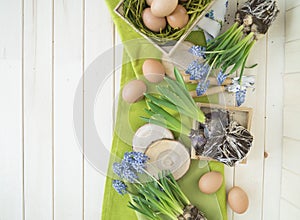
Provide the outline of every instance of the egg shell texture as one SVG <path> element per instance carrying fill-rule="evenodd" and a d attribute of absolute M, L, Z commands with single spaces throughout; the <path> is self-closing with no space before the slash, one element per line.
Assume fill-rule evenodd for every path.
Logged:
<path fill-rule="evenodd" d="M 165 17 L 162 18 L 154 16 L 151 11 L 150 8 L 146 8 L 142 13 L 142 19 L 145 26 L 150 30 L 154 32 L 159 32 L 165 28 L 167 24 L 166 19 Z"/>
<path fill-rule="evenodd" d="M 219 189 L 222 185 L 223 181 L 223 177 L 221 173 L 219 172 L 213 171 L 205 174 L 200 178 L 199 183 L 199 188 L 201 191 L 202 192 L 206 194 L 210 194 L 214 193 L 219 190 Z"/>
<path fill-rule="evenodd" d="M 167 21 L 169 25 L 173 28 L 178 28 L 180 29 L 187 25 L 188 21 L 189 21 L 189 17 L 186 10 L 182 5 L 178 5 L 174 11 L 173 13 L 168 16 L 167 17 Z"/>
<path fill-rule="evenodd" d="M 142 70 L 143 68 L 143 73 L 145 77 L 148 81 L 153 83 L 157 83 L 161 82 L 164 78 L 165 73 L 165 69 L 162 63 L 157 60 L 153 59 L 147 59 L 143 64 Z"/>
<path fill-rule="evenodd" d="M 247 195 L 245 191 L 239 187 L 236 186 L 231 188 L 228 194 L 228 203 L 231 209 L 235 212 L 239 214 L 241 214 L 247 211 L 249 204 L 249 200 Z"/>
<path fill-rule="evenodd" d="M 153 0 L 153 2 L 151 4 L 151 10 L 152 14 L 158 17 L 164 17 L 169 15 L 174 11 L 178 4 L 178 0 Z"/>
<path fill-rule="evenodd" d="M 123 99 L 128 103 L 132 103 L 136 102 L 140 100 L 144 97 L 144 93 L 147 91 L 147 87 L 145 83 L 141 80 L 133 80 L 129 82 L 123 87 L 122 95 Z"/>

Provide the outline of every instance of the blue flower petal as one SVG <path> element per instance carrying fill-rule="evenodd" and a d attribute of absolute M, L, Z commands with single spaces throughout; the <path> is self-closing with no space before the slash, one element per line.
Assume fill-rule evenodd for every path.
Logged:
<path fill-rule="evenodd" d="M 120 177 L 121 179 L 123 175 L 123 167 L 121 163 L 114 163 L 113 165 L 113 169 L 114 173 Z"/>
<path fill-rule="evenodd" d="M 207 81 L 203 81 L 198 83 L 196 90 L 197 96 L 200 96 L 204 94 L 207 90 L 209 86 L 210 82 L 208 79 Z"/>
<path fill-rule="evenodd" d="M 187 74 L 193 75 L 192 74 L 194 73 L 192 72 L 197 72 L 201 67 L 201 63 L 199 63 L 199 62 L 195 60 L 191 63 L 190 63 L 186 71 L 184 72 Z"/>
<path fill-rule="evenodd" d="M 113 180 L 113 184 L 112 182 L 113 187 L 119 194 L 123 195 L 127 193 L 127 185 L 123 184 L 125 183 L 119 180 Z"/>
<path fill-rule="evenodd" d="M 221 69 L 220 72 L 218 74 L 217 79 L 218 85 L 222 85 L 225 80 L 226 79 L 228 75 L 223 73 Z"/>
<path fill-rule="evenodd" d="M 128 152 L 124 154 L 124 157 L 123 162 L 124 162 L 130 165 L 135 171 L 139 173 L 143 173 L 147 162 L 149 158 L 144 154 L 140 152 Z"/>
<path fill-rule="evenodd" d="M 123 160 L 122 163 L 123 168 L 122 177 L 124 179 L 131 183 L 134 183 L 138 178 L 138 177 L 131 165 Z"/>
<path fill-rule="evenodd" d="M 186 71 L 187 74 L 190 74 L 190 79 L 193 80 L 200 80 L 206 78 L 207 74 L 209 73 L 210 67 L 208 64 L 199 63 L 198 61 L 193 61 L 188 67 L 188 69 Z"/>
<path fill-rule="evenodd" d="M 189 52 L 198 57 L 203 57 L 201 58 L 206 59 L 205 50 L 206 52 L 206 47 L 195 45 L 197 46 L 192 46 L 189 50 Z"/>
<path fill-rule="evenodd" d="M 240 106 L 245 102 L 246 94 L 246 89 L 238 89 L 240 90 L 236 91 L 236 101 L 238 106 Z"/>

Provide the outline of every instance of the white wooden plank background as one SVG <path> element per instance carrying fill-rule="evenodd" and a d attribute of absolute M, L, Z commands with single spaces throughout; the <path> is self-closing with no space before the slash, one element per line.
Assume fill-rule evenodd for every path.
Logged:
<path fill-rule="evenodd" d="M 52 193 L 52 103 L 52 11 L 52 2 L 45 1 L 28 1 L 24 2 L 24 191 L 25 201 L 24 205 L 25 209 L 25 219 L 42 219 L 49 220 L 53 218 L 52 207 L 53 196 Z"/>
<path fill-rule="evenodd" d="M 295 157 L 299 154 L 300 144 L 300 134 L 297 126 L 300 122 L 300 106 L 299 97 L 300 93 L 299 88 L 296 84 L 300 82 L 300 67 L 299 62 L 295 58 L 300 52 L 300 32 L 297 30 L 292 30 L 298 22 L 300 18 L 299 12 L 300 8 L 299 1 L 289 0 L 286 3 L 286 23 L 285 66 L 285 73 L 283 78 L 284 82 L 284 104 L 283 115 L 284 119 L 283 128 L 283 151 L 282 156 L 283 160 L 282 165 L 282 179 L 280 207 L 280 219 L 286 219 L 286 215 L 290 215 L 290 219 L 300 219 L 300 209 L 299 202 L 300 197 L 299 186 L 300 184 L 299 159 Z"/>
<path fill-rule="evenodd" d="M 21 1 L 0 1 L 0 6 L 1 10 L 0 17 L 0 33 L 1 37 L 0 44 L 0 69 L 1 73 L 0 88 L 1 111 L 0 118 L 0 188 L 0 216 L 1 220 L 20 219 L 24 216 L 24 172 L 23 117 L 23 33 L 23 21 L 22 16 L 23 6 Z"/>
<path fill-rule="evenodd" d="M 105 177 L 100 174 L 85 160 L 78 147 L 74 135 L 72 117 L 74 93 L 80 78 L 84 76 L 84 71 L 97 56 L 120 43 L 118 36 L 104 1 L 96 0 L 61 1 L 57 0 L 18 0 L 6 1 L 0 0 L 0 71 L 0 97 L 1 103 L 0 132 L 0 220 L 12 220 L 27 219 L 31 220 L 48 219 L 58 220 L 79 219 L 95 220 L 100 218 Z M 298 203 L 297 198 L 292 198 L 289 191 L 285 192 L 289 185 L 280 185 L 281 149 L 281 134 L 282 100 L 275 97 L 282 96 L 282 77 L 284 65 L 283 55 L 284 47 L 284 1 L 280 0 L 281 14 L 270 31 L 267 37 L 258 42 L 251 54 L 250 62 L 259 62 L 257 69 L 247 71 L 247 74 L 255 74 L 257 81 L 256 90 L 248 93 L 248 98 L 245 105 L 255 107 L 255 112 L 252 130 L 256 138 L 254 147 L 249 156 L 247 165 L 242 165 L 234 169 L 226 169 L 227 189 L 236 184 L 242 187 L 248 192 L 250 200 L 250 208 L 243 216 L 228 212 L 229 219 L 279 219 L 280 215 L 286 216 L 287 210 L 299 217 L 299 210 L 288 199 Z M 116 70 L 111 78 L 107 80 L 96 107 L 98 111 L 97 126 L 102 134 L 105 145 L 109 146 L 111 142 L 115 110 L 113 105 L 119 90 L 120 70 Z M 291 73 L 300 72 L 296 60 L 299 46 L 298 33 L 292 31 L 296 24 L 292 24 L 287 29 L 286 62 L 285 72 Z M 291 152 L 298 152 L 298 145 L 288 144 L 295 139 L 286 138 L 285 143 L 291 150 L 285 149 L 283 166 L 288 169 L 297 161 L 286 159 Z M 297 19 L 298 1 L 288 0 L 287 4 L 287 20 Z M 294 82 L 299 75 L 290 74 L 284 78 L 297 89 Z M 84 116 L 84 92 L 87 88 L 82 83 L 82 116 Z M 285 197 L 281 199 L 281 214 L 279 215 L 280 186 Z M 241 1 L 230 1 L 230 7 L 234 9 Z M 235 103 L 231 94 L 226 99 L 226 103 Z M 285 94 L 293 94 L 294 89 L 289 86 Z M 264 151 L 269 152 L 269 157 L 264 159 Z M 287 179 L 295 178 L 287 171 Z M 291 107 L 285 106 L 286 111 L 294 111 Z M 101 130 L 101 124 L 105 124 L 106 128 Z M 84 125 L 81 130 L 84 134 Z"/>

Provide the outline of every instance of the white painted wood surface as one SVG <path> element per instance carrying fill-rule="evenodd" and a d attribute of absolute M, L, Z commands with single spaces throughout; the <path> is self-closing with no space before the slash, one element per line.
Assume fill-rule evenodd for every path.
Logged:
<path fill-rule="evenodd" d="M 48 220 L 53 219 L 52 204 L 53 199 L 52 188 L 52 125 L 52 3 L 48 1 L 45 0 L 41 1 L 28 1 L 24 2 L 24 91 L 24 184 L 24 193 L 25 201 L 24 206 L 25 210 L 24 219 L 43 219 Z"/>
<path fill-rule="evenodd" d="M 23 118 L 23 42 L 23 23 L 22 16 L 23 6 L 21 1 L 0 1 L 0 37 L 0 89 L 1 111 L 0 118 L 0 193 L 0 220 L 22 219 L 24 212 L 23 202 L 24 196 L 24 171 Z"/>
<path fill-rule="evenodd" d="M 33 220 L 48 219 L 59 220 L 78 219 L 95 220 L 100 218 L 105 177 L 96 171 L 84 158 L 76 142 L 74 134 L 72 116 L 74 94 L 80 78 L 84 76 L 84 71 L 97 56 L 121 43 L 104 1 L 94 0 L 73 1 L 69 0 L 59 1 L 36 0 L 10 1 L 0 0 L 0 7 L 0 91 L 1 109 L 0 126 L 0 220 L 11 220 L 28 219 Z M 255 74 L 257 81 L 256 90 L 248 93 L 246 106 L 255 107 L 252 131 L 255 136 L 255 144 L 249 156 L 247 164 L 234 168 L 226 168 L 227 186 L 240 185 L 250 196 L 250 209 L 243 215 L 237 215 L 228 210 L 229 219 L 253 220 L 260 219 L 279 219 L 279 205 L 280 187 L 284 191 L 287 187 L 280 186 L 280 182 L 271 183 L 280 177 L 281 151 L 280 133 L 281 129 L 282 105 L 280 98 L 282 85 L 284 33 L 283 34 L 284 9 L 281 16 L 271 29 L 267 37 L 258 42 L 251 55 L 249 63 L 258 62 L 259 66 L 255 69 L 247 71 L 247 74 Z M 116 70 L 105 86 L 99 98 L 100 102 L 95 107 L 98 111 L 97 126 L 103 137 L 104 144 L 110 147 L 114 120 L 114 99 L 119 93 L 120 70 Z M 289 31 L 292 35 L 285 48 L 287 52 L 285 72 L 292 73 L 300 72 L 295 56 L 300 52 L 294 49 L 300 46 L 294 31 Z M 287 159 L 292 152 L 298 152 L 297 144 L 288 144 L 294 141 L 287 138 L 283 165 L 287 171 L 287 179 L 293 179 L 289 169 L 298 161 Z M 281 215 L 285 216 L 289 209 L 296 216 L 300 214 L 295 205 L 286 201 L 290 198 L 290 192 L 286 191 L 285 196 L 281 198 Z M 297 74 L 285 75 L 288 86 L 285 94 L 293 94 L 294 89 L 298 88 L 294 78 Z M 285 2 L 288 10 L 297 9 L 298 1 L 290 0 Z M 84 114 L 84 91 L 89 89 L 82 83 L 82 117 Z M 226 97 L 226 103 L 234 104 L 234 97 L 231 95 Z M 236 7 L 238 1 L 230 1 L 230 7 Z M 264 160 L 264 151 L 269 152 L 269 157 Z M 284 2 L 280 0 L 280 7 L 284 8 Z M 292 18 L 297 15 L 289 11 Z M 296 100 L 287 98 L 288 103 Z M 105 129 L 101 129 L 101 124 L 105 124 Z M 292 202 L 299 202 L 294 197 Z"/>
<path fill-rule="evenodd" d="M 281 192 L 280 209 L 280 219 L 300 219 L 300 191 L 299 193 L 300 178 L 299 159 L 297 158 L 300 152 L 300 134 L 298 126 L 300 122 L 300 100 L 299 102 L 300 92 L 298 84 L 300 83 L 300 65 L 296 57 L 300 52 L 300 32 L 294 29 L 299 22 L 299 12 L 300 8 L 299 1 L 290 0 L 286 2 L 286 28 L 285 73 L 283 79 L 284 83 L 284 87 L 283 132 L 282 170 Z"/>

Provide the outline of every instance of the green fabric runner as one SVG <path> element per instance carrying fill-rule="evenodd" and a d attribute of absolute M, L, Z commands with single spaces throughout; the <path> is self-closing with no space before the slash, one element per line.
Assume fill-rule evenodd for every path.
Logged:
<path fill-rule="evenodd" d="M 209 220 L 227 220 L 225 184 L 224 183 L 219 191 L 214 195 L 206 195 L 201 193 L 198 189 L 198 181 L 201 175 L 210 170 L 218 171 L 224 174 L 224 168 L 223 164 L 216 162 L 210 162 L 208 167 L 205 162 L 192 161 L 191 166 L 187 174 L 179 180 L 179 183 L 185 193 L 193 204 L 200 208 L 206 215 Z M 129 113 L 123 110 L 128 109 L 128 108 L 122 100 L 119 100 L 115 132 L 113 139 L 111 151 L 112 155 L 122 158 L 124 153 L 132 150 L 131 146 L 125 143 L 120 137 L 120 135 L 127 127 L 134 131 L 145 123 L 137 117 L 145 114 L 144 109 L 146 106 L 144 101 L 141 101 L 130 106 Z M 114 161 L 111 159 L 109 164 L 108 175 L 106 182 L 102 211 L 102 220 L 134 220 L 138 219 L 136 213 L 127 207 L 128 202 L 130 198 L 126 195 L 121 197 L 112 187 L 112 173 L 111 166 Z M 106 0 L 106 2 L 123 42 L 141 38 L 139 34 L 132 29 L 129 25 L 116 15 L 113 11 L 116 6 L 119 2 L 119 0 Z M 141 72 L 141 67 L 143 60 L 134 61 L 130 62 L 124 62 L 122 67 L 121 88 L 129 81 L 136 78 Z M 189 39 L 197 37 L 199 45 L 204 42 L 203 34 L 196 33 L 189 35 Z M 130 51 L 124 49 L 123 60 L 131 60 L 132 55 Z M 210 98 L 210 102 L 218 100 L 217 96 Z M 203 98 L 197 101 L 207 102 L 207 99 Z M 150 52 L 154 48 L 150 48 Z"/>

